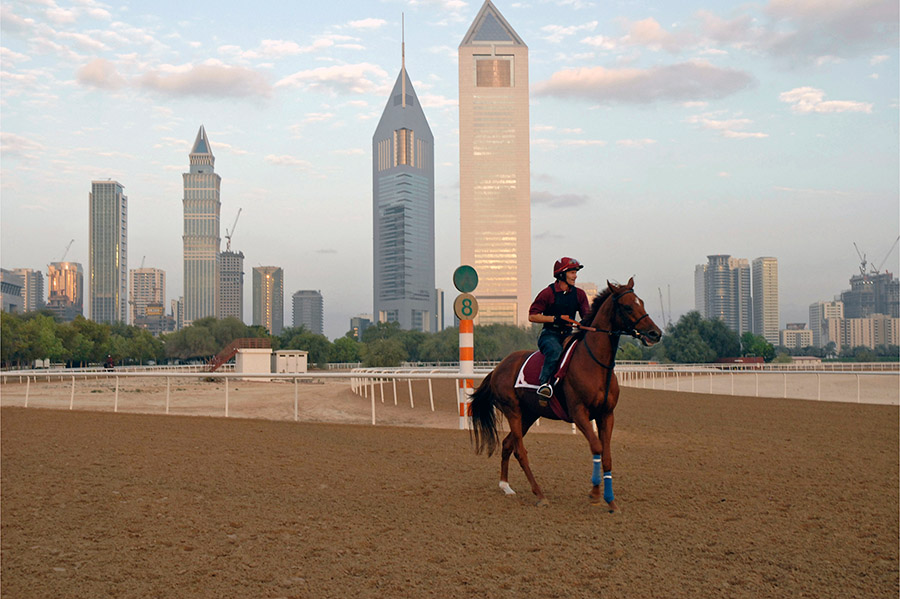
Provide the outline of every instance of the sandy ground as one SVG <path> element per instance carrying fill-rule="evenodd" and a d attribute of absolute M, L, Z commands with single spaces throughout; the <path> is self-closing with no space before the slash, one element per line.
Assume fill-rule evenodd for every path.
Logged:
<path fill-rule="evenodd" d="M 4 597 L 263 597 L 684 597 L 898 597 L 899 494 L 898 407 L 690 394 L 625 388 L 617 411 L 613 448 L 618 514 L 588 505 L 590 457 L 585 440 L 564 423 L 544 423 L 525 439 L 533 467 L 552 505 L 537 509 L 520 470 L 513 463 L 510 483 L 520 494 L 507 498 L 497 488 L 499 458 L 474 455 L 467 431 L 459 431 L 452 387 L 435 385 L 435 412 L 431 412 L 426 388 L 414 390 L 414 409 L 401 382 L 395 407 L 390 385 L 384 403 L 376 401 L 377 426 L 371 426 L 371 403 L 340 384 L 298 386 L 298 422 L 294 422 L 293 384 L 239 383 L 229 390 L 229 419 L 225 415 L 222 384 L 172 380 L 169 417 L 165 415 L 165 388 L 120 386 L 119 413 L 114 413 L 108 382 L 76 388 L 75 411 L 69 411 L 69 384 L 31 385 L 28 409 L 21 408 L 24 386 L 3 385 L 0 420 L 0 593 Z"/>

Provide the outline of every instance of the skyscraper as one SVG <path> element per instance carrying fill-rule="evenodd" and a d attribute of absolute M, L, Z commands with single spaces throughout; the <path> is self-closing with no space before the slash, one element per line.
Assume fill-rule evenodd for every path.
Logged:
<path fill-rule="evenodd" d="M 48 307 L 59 319 L 65 322 L 73 320 L 76 316 L 83 315 L 83 305 L 84 297 L 82 264 L 73 262 L 54 262 L 49 264 L 48 273 L 48 286 L 49 290 Z"/>
<path fill-rule="evenodd" d="M 129 271 L 129 284 L 130 324 L 137 325 L 139 319 L 147 316 L 147 307 L 151 305 L 158 306 L 161 313 L 165 298 L 165 271 L 160 268 L 145 268 L 133 269 Z"/>
<path fill-rule="evenodd" d="M 374 317 L 378 322 L 398 322 L 402 328 L 429 332 L 434 330 L 435 259 L 434 244 L 434 138 L 405 68 L 405 49 L 401 69 L 373 137 L 373 205 Z"/>
<path fill-rule="evenodd" d="M 201 125 L 189 156 L 190 168 L 189 173 L 183 173 L 184 194 L 183 199 L 184 223 L 183 233 L 184 287 L 184 325 L 188 326 L 195 320 L 205 317 L 217 315 L 219 288 L 219 269 L 218 255 L 220 243 L 219 229 L 220 211 L 220 191 L 221 177 L 213 171 L 215 160 L 204 127 Z"/>
<path fill-rule="evenodd" d="M 323 315 L 324 309 L 321 291 L 315 290 L 299 290 L 293 294 L 292 300 L 293 316 L 292 322 L 294 327 L 303 326 L 310 332 L 321 335 L 324 334 L 324 322 Z"/>
<path fill-rule="evenodd" d="M 778 281 L 778 266 L 777 259 L 773 257 L 760 257 L 753 260 L 752 264 L 753 308 L 753 334 L 762 336 L 773 345 L 778 345 L 780 341 L 779 314 Z"/>
<path fill-rule="evenodd" d="M 45 307 L 44 292 L 44 281 L 42 272 L 28 268 L 16 268 L 11 271 L 22 279 L 23 287 L 22 291 L 24 312 L 29 312 L 41 310 Z"/>
<path fill-rule="evenodd" d="M 279 335 L 283 328 L 283 301 L 284 297 L 283 280 L 283 271 L 280 267 L 270 266 L 253 267 L 253 316 L 252 325 L 264 326 L 271 335 Z"/>
<path fill-rule="evenodd" d="M 127 314 L 127 198 L 124 193 L 124 187 L 116 181 L 92 181 L 92 190 L 89 196 L 89 279 L 90 313 L 92 320 L 105 323 L 126 322 Z"/>
<path fill-rule="evenodd" d="M 728 328 L 740 334 L 750 331 L 752 326 L 751 281 L 750 266 L 747 259 L 737 259 L 727 255 L 709 255 L 705 271 L 695 268 L 695 291 L 698 286 L 696 278 L 698 272 L 705 272 L 705 311 L 702 315 L 706 318 L 723 320 Z"/>
<path fill-rule="evenodd" d="M 476 295 L 480 304 L 476 321 L 481 324 L 506 323 L 525 326 L 531 299 L 529 94 L 528 87 L 528 48 L 490 0 L 486 0 L 459 46 L 460 214 L 461 263 L 476 268 L 479 279 Z"/>
<path fill-rule="evenodd" d="M 218 318 L 235 317 L 243 322 L 243 284 L 244 276 L 243 267 L 244 253 L 227 250 L 219 254 L 219 273 L 220 281 Z"/>

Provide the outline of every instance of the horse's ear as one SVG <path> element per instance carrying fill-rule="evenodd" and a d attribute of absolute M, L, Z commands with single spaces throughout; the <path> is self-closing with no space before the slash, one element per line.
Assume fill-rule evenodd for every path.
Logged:
<path fill-rule="evenodd" d="M 633 275 L 629 280 L 626 286 L 628 289 L 632 289 L 634 284 Z"/>
<path fill-rule="evenodd" d="M 608 280 L 607 279 L 607 284 L 608 288 L 611 292 L 615 292 L 615 285 L 611 282 Z"/>

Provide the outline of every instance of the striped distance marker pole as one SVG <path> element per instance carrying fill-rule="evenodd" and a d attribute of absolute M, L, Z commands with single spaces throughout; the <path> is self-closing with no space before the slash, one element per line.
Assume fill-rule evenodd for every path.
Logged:
<path fill-rule="evenodd" d="M 464 265 L 456 269 L 453 276 L 454 286 L 461 292 L 454 302 L 454 312 L 459 320 L 459 371 L 461 375 L 474 375 L 474 319 L 478 311 L 478 304 L 476 299 L 471 293 L 476 288 L 478 280 L 477 274 L 474 268 Z M 469 407 L 474 389 L 474 382 L 472 378 L 460 379 L 458 391 L 459 425 L 460 430 L 468 429 Z"/>

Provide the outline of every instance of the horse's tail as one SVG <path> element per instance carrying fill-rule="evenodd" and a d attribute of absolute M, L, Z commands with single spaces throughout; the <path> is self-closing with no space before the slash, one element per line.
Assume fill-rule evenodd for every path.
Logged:
<path fill-rule="evenodd" d="M 493 454 L 499 442 L 499 437 L 497 429 L 497 416 L 495 408 L 495 402 L 496 398 L 491 389 L 491 373 L 486 376 L 478 388 L 471 397 L 470 411 L 475 443 L 475 451 L 480 454 L 487 449 L 488 456 Z"/>

